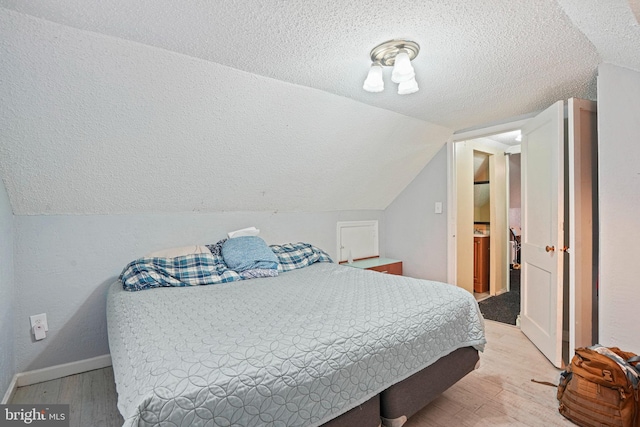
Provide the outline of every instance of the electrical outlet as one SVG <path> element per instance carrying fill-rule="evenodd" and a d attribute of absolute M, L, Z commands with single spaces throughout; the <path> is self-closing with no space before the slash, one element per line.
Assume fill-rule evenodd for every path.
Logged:
<path fill-rule="evenodd" d="M 30 316 L 31 326 L 32 330 L 36 325 L 42 325 L 46 333 L 48 330 L 48 325 L 47 320 L 46 313 L 41 313 L 43 314 L 39 314 Z"/>

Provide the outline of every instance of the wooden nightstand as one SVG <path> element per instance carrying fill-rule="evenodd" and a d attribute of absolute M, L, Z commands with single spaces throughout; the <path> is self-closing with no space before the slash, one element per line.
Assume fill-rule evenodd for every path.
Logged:
<path fill-rule="evenodd" d="M 341 263 L 341 265 L 381 272 L 382 273 L 398 275 L 402 275 L 402 261 L 392 259 L 376 257 L 377 258 L 370 258 L 357 260 L 350 264 L 345 262 Z"/>

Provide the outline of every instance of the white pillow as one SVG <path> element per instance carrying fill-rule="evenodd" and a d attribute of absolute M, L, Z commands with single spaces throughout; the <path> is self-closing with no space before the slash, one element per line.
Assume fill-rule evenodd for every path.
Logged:
<path fill-rule="evenodd" d="M 187 246 L 167 249 L 159 251 L 152 252 L 146 255 L 145 258 L 160 257 L 167 258 L 171 258 L 194 254 L 211 253 L 209 249 L 205 246 L 195 245 Z"/>
<path fill-rule="evenodd" d="M 259 234 L 260 230 L 253 226 L 251 227 L 250 227 L 234 231 L 228 233 L 228 237 L 231 239 L 232 238 L 247 236 L 256 236 Z"/>

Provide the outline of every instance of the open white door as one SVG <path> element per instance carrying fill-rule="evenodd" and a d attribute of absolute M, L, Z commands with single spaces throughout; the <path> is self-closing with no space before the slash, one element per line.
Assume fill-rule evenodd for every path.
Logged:
<path fill-rule="evenodd" d="M 597 199 L 593 191 L 597 186 L 596 178 L 597 166 L 596 162 L 597 134 L 597 102 L 571 98 L 568 102 L 568 138 L 569 218 L 569 248 L 568 252 L 569 284 L 569 358 L 574 354 L 575 348 L 589 346 L 597 343 L 593 318 L 597 300 L 595 283 L 598 273 L 593 269 L 597 264 L 594 259 L 597 242 L 593 240 L 597 234 L 594 229 L 597 209 Z"/>
<path fill-rule="evenodd" d="M 562 366 L 562 353 L 563 255 L 562 250 L 564 246 L 563 226 L 564 218 L 564 137 L 563 102 L 559 101 L 525 124 L 522 130 L 522 151 L 521 160 L 522 182 L 522 195 L 521 218 L 522 223 L 521 258 L 522 271 L 521 276 L 521 330 L 557 368 Z"/>

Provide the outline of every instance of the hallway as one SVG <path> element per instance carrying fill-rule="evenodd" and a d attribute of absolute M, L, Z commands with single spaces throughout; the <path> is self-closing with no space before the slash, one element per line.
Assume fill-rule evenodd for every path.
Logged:
<path fill-rule="evenodd" d="M 483 316 L 485 319 L 492 320 L 511 325 L 516 325 L 516 321 L 520 311 L 520 274 L 521 270 L 512 269 L 510 272 L 510 291 L 499 295 L 479 300 L 479 306 Z"/>

